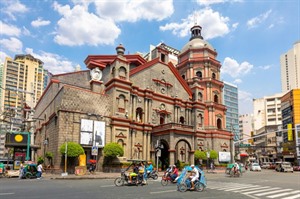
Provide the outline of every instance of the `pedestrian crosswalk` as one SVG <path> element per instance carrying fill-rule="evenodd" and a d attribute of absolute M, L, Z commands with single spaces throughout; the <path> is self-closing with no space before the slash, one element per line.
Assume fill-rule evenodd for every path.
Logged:
<path fill-rule="evenodd" d="M 218 182 L 214 181 L 210 181 L 208 187 L 207 185 L 207 189 L 219 190 L 222 191 L 239 193 L 245 195 L 251 196 L 258 199 L 260 198 L 283 199 L 300 199 L 300 190 L 288 189 L 286 189 L 279 187 L 264 186 L 251 184 L 231 183 Z"/>

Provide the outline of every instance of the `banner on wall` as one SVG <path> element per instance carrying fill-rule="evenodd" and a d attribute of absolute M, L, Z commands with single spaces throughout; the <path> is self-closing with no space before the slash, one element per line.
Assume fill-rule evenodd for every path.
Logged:
<path fill-rule="evenodd" d="M 219 152 L 219 162 L 230 162 L 231 158 L 231 153 L 229 152 Z"/>
<path fill-rule="evenodd" d="M 82 119 L 81 122 L 80 142 L 80 144 L 84 145 L 88 145 L 100 147 L 104 147 L 105 143 L 105 122 L 101 121 L 95 121 L 86 119 Z"/>

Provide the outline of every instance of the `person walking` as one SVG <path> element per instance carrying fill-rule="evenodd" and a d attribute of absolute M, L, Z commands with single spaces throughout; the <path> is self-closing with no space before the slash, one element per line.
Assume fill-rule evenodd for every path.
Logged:
<path fill-rule="evenodd" d="M 24 167 L 23 162 L 20 163 L 19 174 L 19 179 L 22 179 L 24 171 Z"/>
<path fill-rule="evenodd" d="M 39 165 L 37 167 L 37 171 L 38 175 L 37 173 L 37 179 L 41 179 L 42 177 L 42 173 L 44 169 L 43 168 L 42 164 L 40 162 Z"/>

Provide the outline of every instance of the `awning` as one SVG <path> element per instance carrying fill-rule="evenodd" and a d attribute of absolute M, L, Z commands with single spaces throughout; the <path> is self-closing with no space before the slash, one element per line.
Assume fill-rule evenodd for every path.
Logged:
<path fill-rule="evenodd" d="M 240 157 L 248 157 L 249 156 L 248 153 L 240 153 Z"/>

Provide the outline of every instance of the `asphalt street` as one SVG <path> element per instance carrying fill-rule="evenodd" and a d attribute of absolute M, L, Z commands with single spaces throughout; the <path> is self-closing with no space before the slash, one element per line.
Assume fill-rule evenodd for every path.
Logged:
<path fill-rule="evenodd" d="M 0 199 L 17 199 L 21 198 L 40 199 L 54 199 L 58 198 L 69 199 L 91 199 L 95 198 L 112 199 L 140 199 L 169 198 L 176 199 L 187 198 L 192 199 L 196 198 L 213 199 L 218 198 L 227 199 L 245 199 L 249 198 L 256 199 L 264 199 L 268 198 L 283 199 L 300 199 L 300 172 L 288 173 L 280 173 L 269 170 L 264 170 L 261 172 L 252 172 L 248 171 L 238 178 L 231 178 L 223 173 L 211 174 L 206 174 L 207 182 L 207 186 L 203 192 L 197 192 L 193 191 L 181 192 L 177 191 L 176 185 L 172 184 L 163 187 L 160 182 L 160 177 L 157 181 L 151 180 L 148 181 L 148 185 L 142 186 L 128 186 L 116 187 L 114 184 L 114 179 L 100 179 L 96 178 L 86 179 L 58 179 L 44 178 L 40 180 L 35 179 L 23 180 L 16 178 L 0 178 Z"/>

